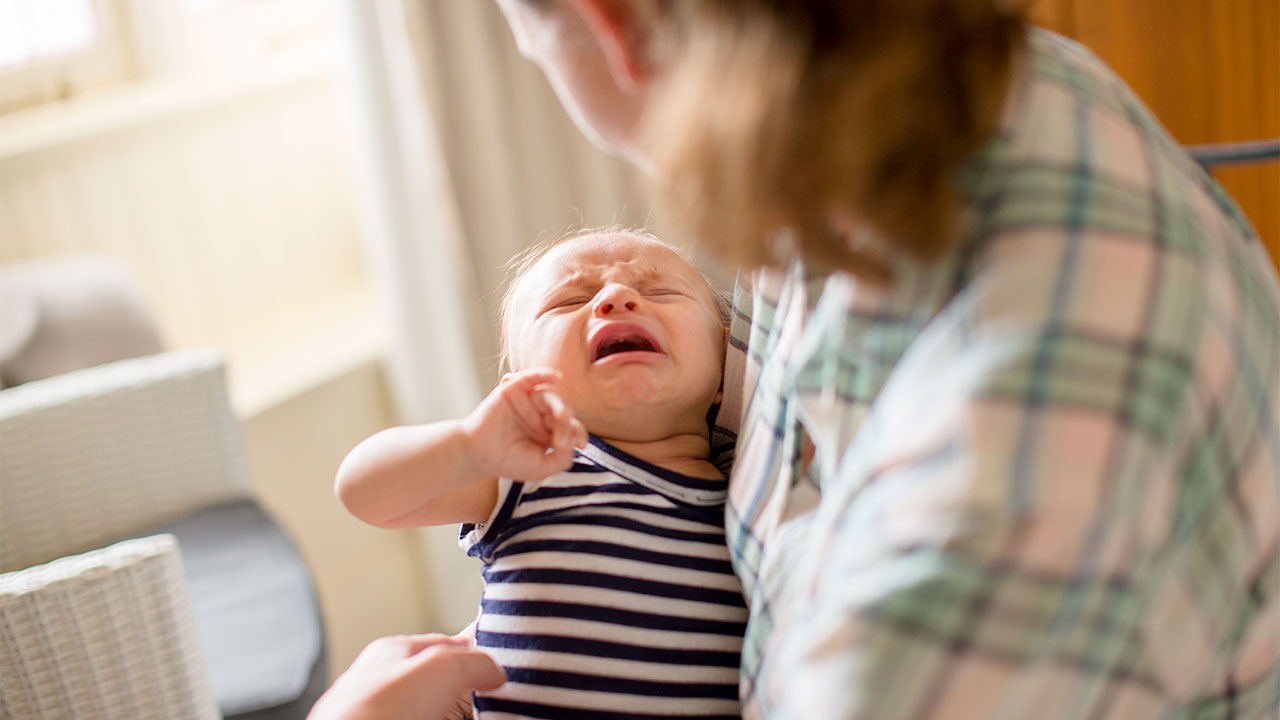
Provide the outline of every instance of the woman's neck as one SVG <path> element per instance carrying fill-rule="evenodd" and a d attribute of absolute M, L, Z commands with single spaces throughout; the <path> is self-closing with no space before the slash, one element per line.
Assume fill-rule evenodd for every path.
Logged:
<path fill-rule="evenodd" d="M 723 479 L 724 475 L 709 461 L 710 445 L 707 436 L 695 434 L 679 434 L 658 439 L 643 441 L 628 440 L 599 436 L 601 440 L 624 452 L 664 469 L 699 479 Z"/>

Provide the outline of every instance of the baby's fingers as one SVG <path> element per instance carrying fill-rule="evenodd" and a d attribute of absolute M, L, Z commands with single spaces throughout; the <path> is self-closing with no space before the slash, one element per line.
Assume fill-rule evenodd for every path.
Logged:
<path fill-rule="evenodd" d="M 506 403 L 513 413 L 522 435 L 537 442 L 545 443 L 550 440 L 552 433 L 546 419 L 546 413 L 536 395 L 518 391 L 513 391 L 505 396 Z"/>
<path fill-rule="evenodd" d="M 570 436 L 573 446 L 579 448 L 583 448 L 587 445 L 588 439 L 588 433 L 583 424 L 576 418 L 570 418 L 571 431 Z"/>
<path fill-rule="evenodd" d="M 547 411 L 553 419 L 559 423 L 567 423 L 571 418 L 571 414 L 564 402 L 557 392 L 549 388 L 544 387 L 539 389 L 537 395 L 544 404 Z"/>
<path fill-rule="evenodd" d="M 533 392 L 539 385 L 556 383 L 563 379 L 563 375 L 560 371 L 549 368 L 533 368 L 505 374 L 500 381 L 500 386 L 512 386 L 520 389 L 527 393 Z"/>
<path fill-rule="evenodd" d="M 574 457 L 574 448 L 571 433 L 567 428 L 558 427 L 553 434 L 551 445 L 545 457 L 546 466 L 548 474 L 565 470 L 572 465 Z"/>
<path fill-rule="evenodd" d="M 548 455 L 548 461 L 556 465 L 557 470 L 567 468 L 572 462 L 575 447 L 580 447 L 585 444 L 585 431 L 582 425 L 573 415 L 557 392 L 544 388 L 539 394 L 549 414 L 549 428 L 552 440 Z"/>
<path fill-rule="evenodd" d="M 534 369 L 506 375 L 500 391 L 518 418 L 524 433 L 529 437 L 539 442 L 548 442 L 551 438 L 554 428 L 552 409 L 544 396 L 550 386 L 564 379 L 559 371 L 547 369 Z"/>
<path fill-rule="evenodd" d="M 581 448 L 587 444 L 588 434 L 583 424 L 574 415 L 572 411 L 554 391 L 544 393 L 548 407 L 553 419 L 552 428 L 553 433 L 563 433 L 563 441 L 567 446 Z"/>

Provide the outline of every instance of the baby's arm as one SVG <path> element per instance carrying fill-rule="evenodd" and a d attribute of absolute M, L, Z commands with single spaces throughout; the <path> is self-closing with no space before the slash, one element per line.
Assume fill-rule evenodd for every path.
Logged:
<path fill-rule="evenodd" d="M 466 418 L 421 425 L 390 428 L 368 438 L 349 453 L 339 469 L 334 490 L 348 510 L 361 519 L 379 527 L 392 528 L 484 521 L 489 515 L 497 498 L 497 477 L 504 476 L 537 481 L 572 464 L 573 447 L 586 444 L 586 432 L 553 391 L 561 376 L 553 370 L 533 369 L 509 375 Z"/>

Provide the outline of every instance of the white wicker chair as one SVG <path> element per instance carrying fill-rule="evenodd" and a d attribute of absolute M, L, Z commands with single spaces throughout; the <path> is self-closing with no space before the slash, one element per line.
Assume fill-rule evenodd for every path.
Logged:
<path fill-rule="evenodd" d="M 14 387 L 0 393 L 0 573 L 92 549 L 215 503 L 250 496 L 241 430 L 228 404 L 221 356 L 213 351 L 169 352 L 83 369 Z"/>
<path fill-rule="evenodd" d="M 98 550 L 0 576 L 0 717 L 17 719 L 34 718 L 126 718 L 168 720 L 175 718 L 210 719 L 220 718 L 199 648 L 176 541 L 172 535 L 157 535 L 123 542 Z"/>
<path fill-rule="evenodd" d="M 118 361 L 0 390 L 0 574 L 0 649 L 0 718 L 47 718 L 231 717 L 292 719 L 303 717 L 326 681 L 322 624 L 308 571 L 286 536 L 252 499 L 241 428 L 228 403 L 222 360 L 217 352 L 183 351 Z M 79 555 L 127 538 L 154 537 Z"/>

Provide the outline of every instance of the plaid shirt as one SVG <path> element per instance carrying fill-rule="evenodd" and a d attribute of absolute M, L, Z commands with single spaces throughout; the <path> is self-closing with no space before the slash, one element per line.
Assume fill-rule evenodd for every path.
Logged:
<path fill-rule="evenodd" d="M 726 518 L 729 546 L 751 610 L 741 677 L 747 718 L 1115 718 L 1276 718 L 1280 651 L 1280 293 L 1271 263 L 1239 210 L 1180 149 L 1121 82 L 1083 48 L 1045 32 L 1032 31 L 1029 52 L 999 135 L 963 176 L 965 239 L 946 260 L 925 268 L 902 263 L 894 287 L 882 291 L 796 263 L 789 271 L 765 271 L 739 283 L 718 438 L 737 443 Z"/>

